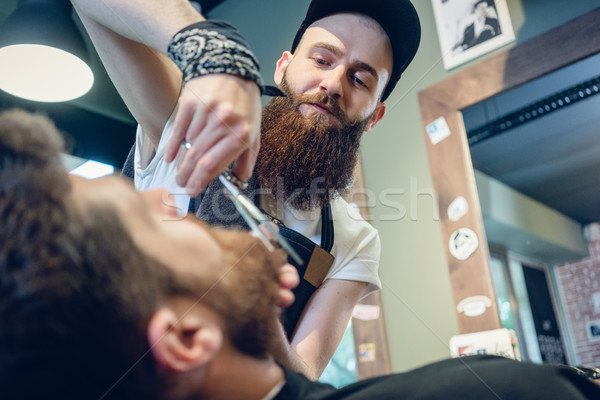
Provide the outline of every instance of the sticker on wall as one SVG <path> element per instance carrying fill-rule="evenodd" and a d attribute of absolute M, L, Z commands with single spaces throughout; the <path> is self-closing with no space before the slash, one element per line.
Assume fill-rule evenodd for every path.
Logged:
<path fill-rule="evenodd" d="M 513 359 L 520 360 L 521 358 L 516 335 L 514 330 L 503 328 L 491 330 L 457 335 L 450 338 L 450 352 L 452 357 L 457 357 L 486 354 L 502 356 Z"/>
<path fill-rule="evenodd" d="M 376 347 L 375 343 L 361 343 L 358 347 L 358 361 L 361 362 L 371 362 L 375 361 L 376 357 Z"/>
<path fill-rule="evenodd" d="M 460 228 L 451 234 L 449 241 L 449 251 L 456 259 L 461 260 L 465 260 L 471 256 L 478 247 L 479 244 L 477 236 L 474 231 L 468 228 Z"/>
<path fill-rule="evenodd" d="M 485 296 L 473 296 L 461 300 L 457 306 L 457 311 L 460 313 L 464 313 L 465 316 L 470 317 L 475 317 L 481 315 L 492 305 L 492 301 L 489 297 Z"/>
<path fill-rule="evenodd" d="M 600 292 L 596 292 L 592 294 L 592 300 L 593 312 L 596 314 L 600 314 Z"/>
<path fill-rule="evenodd" d="M 375 320 L 379 318 L 380 311 L 380 307 L 376 305 L 358 304 L 353 309 L 352 317 L 361 320 L 365 321 L 370 320 Z"/>
<path fill-rule="evenodd" d="M 438 143 L 449 136 L 451 132 L 450 131 L 446 121 L 444 117 L 440 117 L 428 125 L 427 124 L 426 130 L 431 141 L 433 145 Z"/>
<path fill-rule="evenodd" d="M 467 200 L 461 196 L 457 196 L 448 207 L 447 212 L 448 218 L 453 222 L 458 220 L 462 217 L 467 213 L 469 208 Z"/>

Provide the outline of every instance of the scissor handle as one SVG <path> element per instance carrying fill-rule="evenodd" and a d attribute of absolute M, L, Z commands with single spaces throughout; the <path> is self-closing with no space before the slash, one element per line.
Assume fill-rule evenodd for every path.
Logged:
<path fill-rule="evenodd" d="M 229 167 L 223 171 L 222 175 L 227 181 L 236 186 L 239 190 L 243 190 L 247 188 L 248 184 L 248 182 L 240 179 L 234 174 L 233 175 L 232 169 Z"/>

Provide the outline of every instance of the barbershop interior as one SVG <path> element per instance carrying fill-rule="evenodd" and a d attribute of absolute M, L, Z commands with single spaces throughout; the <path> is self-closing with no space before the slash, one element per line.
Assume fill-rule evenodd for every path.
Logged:
<path fill-rule="evenodd" d="M 386 117 L 362 138 L 352 189 L 344 196 L 379 233 L 381 244 L 379 275 L 383 287 L 358 302 L 339 347 L 320 379 L 338 386 L 377 375 L 407 371 L 445 358 L 476 354 L 496 354 L 524 361 L 600 368 L 600 130 L 600 10 L 598 0 L 491 0 L 483 2 L 491 9 L 492 33 L 476 42 L 465 26 L 477 0 L 412 0 L 421 22 L 421 42 L 415 57 L 386 102 Z M 3 51 L 9 46 L 6 21 L 28 6 L 28 0 L 1 0 L 0 9 L 0 111 L 18 107 L 47 114 L 65 135 L 69 151 L 62 159 L 70 172 L 92 178 L 119 173 L 135 139 L 136 122 L 115 88 L 78 17 L 69 4 L 62 20 L 23 10 L 17 25 L 51 24 L 58 30 L 55 46 L 79 55 L 86 65 L 83 88 L 77 88 L 75 74 L 50 79 L 48 93 L 33 93 L 28 82 L 36 68 L 12 67 L 25 73 L 21 81 L 6 69 L 11 60 L 27 58 L 22 54 Z M 275 64 L 283 49 L 288 49 L 310 0 L 200 0 L 198 5 L 207 18 L 230 21 L 244 35 L 259 61 L 265 84 L 274 85 Z M 38 0 L 45 6 L 66 9 L 62 1 Z"/>

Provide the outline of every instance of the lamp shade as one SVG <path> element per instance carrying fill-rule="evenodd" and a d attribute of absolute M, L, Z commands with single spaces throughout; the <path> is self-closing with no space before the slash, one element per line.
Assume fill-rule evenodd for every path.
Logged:
<path fill-rule="evenodd" d="M 3 23 L 0 29 L 0 89 L 17 96 L 31 100 L 47 102 L 67 101 L 82 96 L 93 86 L 93 74 L 87 63 L 89 57 L 85 43 L 72 18 L 72 7 L 69 0 L 19 0 L 17 8 Z"/>

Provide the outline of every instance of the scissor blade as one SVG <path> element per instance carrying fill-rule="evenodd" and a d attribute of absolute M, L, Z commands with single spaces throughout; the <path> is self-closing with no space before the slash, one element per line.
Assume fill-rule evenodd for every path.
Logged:
<path fill-rule="evenodd" d="M 258 225 L 254 219 L 249 215 L 244 207 L 240 205 L 238 201 L 239 197 L 231 197 L 231 199 L 240 214 L 248 224 L 250 228 L 258 237 L 269 251 L 274 251 L 275 249 L 271 242 L 267 237 L 260 229 Z"/>
<path fill-rule="evenodd" d="M 266 221 L 265 225 L 269 231 L 273 234 L 279 244 L 296 262 L 300 267 L 304 264 L 303 260 L 283 236 L 279 233 L 277 229 L 274 228 L 270 221 Z"/>
<path fill-rule="evenodd" d="M 256 222 L 257 221 L 266 226 L 277 242 L 290 256 L 295 261 L 300 265 L 303 265 L 303 260 L 287 241 L 271 224 L 271 223 L 255 205 L 246 196 L 242 194 L 238 188 L 223 175 L 220 175 L 219 178 L 221 182 L 232 197 L 231 199 L 238 210 L 251 229 L 256 232 L 263 241 L 264 234 L 261 231 Z"/>
<path fill-rule="evenodd" d="M 278 231 L 271 223 L 263 213 L 245 196 L 240 194 L 236 198 L 245 209 L 251 214 L 253 218 L 261 222 L 270 232 L 278 243 L 299 265 L 303 265 L 303 260 L 282 235 Z"/>

